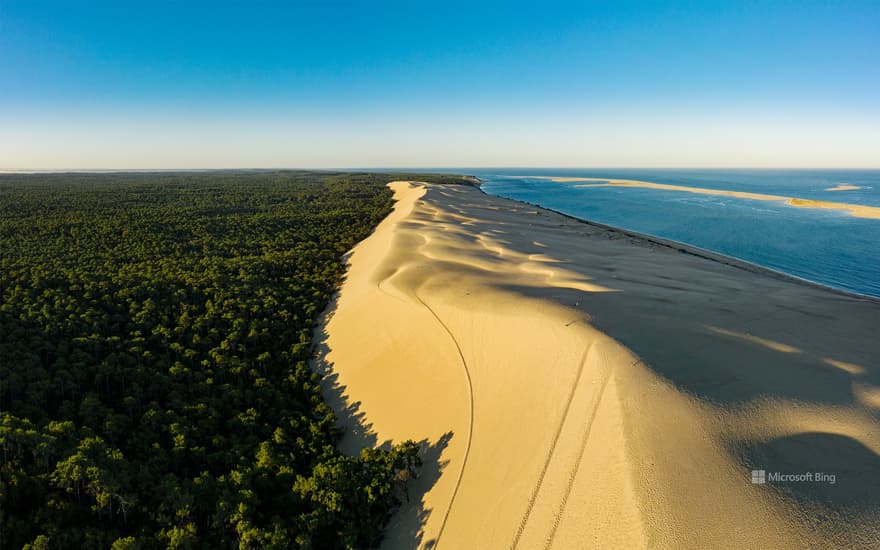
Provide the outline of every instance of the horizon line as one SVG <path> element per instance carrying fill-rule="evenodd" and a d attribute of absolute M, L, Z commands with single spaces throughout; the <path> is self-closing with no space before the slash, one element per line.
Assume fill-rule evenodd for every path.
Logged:
<path fill-rule="evenodd" d="M 381 166 L 359 167 L 355 166 L 337 167 L 283 166 L 197 167 L 139 168 L 135 167 L 111 168 L 0 168 L 0 175 L 15 174 L 59 173 L 118 173 L 135 172 L 139 173 L 162 172 L 201 172 L 224 171 L 245 171 L 249 170 L 268 171 L 396 171 L 402 170 L 415 171 L 446 170 L 536 170 L 540 169 L 579 170 L 789 170 L 793 171 L 828 170 L 878 171 L 880 167 L 828 166 L 807 167 L 801 166 L 736 166 L 722 165 L 688 166 L 532 166 L 525 165 L 511 166 L 486 165 L 482 166 L 449 166 Z"/>

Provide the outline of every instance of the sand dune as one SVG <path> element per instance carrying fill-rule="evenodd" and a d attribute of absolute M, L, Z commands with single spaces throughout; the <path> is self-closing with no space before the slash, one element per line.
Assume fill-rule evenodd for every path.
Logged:
<path fill-rule="evenodd" d="M 348 428 L 344 449 L 411 438 L 423 441 L 426 465 L 405 506 L 393 517 L 385 548 L 880 548 L 880 374 L 879 305 L 729 265 L 513 201 L 487 196 L 476 188 L 395 182 L 396 210 L 351 255 L 348 277 L 323 329 L 321 366 L 328 372 L 327 393 Z M 836 475 L 836 483 L 750 483 L 752 469 L 795 474 L 806 471 Z"/>

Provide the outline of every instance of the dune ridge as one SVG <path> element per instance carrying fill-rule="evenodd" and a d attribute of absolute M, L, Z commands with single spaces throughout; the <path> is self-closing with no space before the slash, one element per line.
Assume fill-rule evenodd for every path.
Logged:
<path fill-rule="evenodd" d="M 323 329 L 321 366 L 328 374 L 328 397 L 349 427 L 343 449 L 407 438 L 423 439 L 428 459 L 422 476 L 410 489 L 411 500 L 394 516 L 384 548 L 493 548 L 868 547 L 880 544 L 880 502 L 868 489 L 880 488 L 880 432 L 878 400 L 880 347 L 870 335 L 870 326 L 880 326 L 879 305 L 788 282 L 691 256 L 609 229 L 587 225 L 539 208 L 486 195 L 474 187 L 394 182 L 396 209 L 351 255 L 348 276 Z M 751 469 L 811 469 L 804 456 L 819 456 L 841 479 L 833 488 L 751 484 Z"/>

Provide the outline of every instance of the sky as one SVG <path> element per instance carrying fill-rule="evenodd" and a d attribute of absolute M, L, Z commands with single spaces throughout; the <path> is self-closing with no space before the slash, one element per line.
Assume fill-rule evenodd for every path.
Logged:
<path fill-rule="evenodd" d="M 558 167 L 880 167 L 880 1 L 650 1 L 576 2 L 340 1 L 242 2 L 0 0 L 0 169 L 98 169 L 549 166 Z"/>

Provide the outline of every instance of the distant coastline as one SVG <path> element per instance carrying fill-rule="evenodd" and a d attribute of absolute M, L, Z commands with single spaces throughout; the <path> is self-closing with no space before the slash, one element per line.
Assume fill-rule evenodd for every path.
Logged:
<path fill-rule="evenodd" d="M 843 296 L 880 303 L 880 297 L 848 290 L 810 280 L 788 273 L 742 259 L 678 241 L 661 237 L 654 235 L 571 215 L 561 211 L 524 200 L 508 198 L 510 200 L 548 211 L 578 222 L 619 233 L 628 237 L 640 239 L 684 253 L 741 269 L 749 272 L 763 274 L 781 280 L 831 292 Z M 492 197 L 496 196 L 481 189 L 485 181 L 473 176 L 466 177 L 475 181 L 475 187 L 485 194 Z M 553 181 L 583 181 L 588 178 L 557 178 Z M 542 176 L 541 180 L 551 178 Z"/>
<path fill-rule="evenodd" d="M 713 251 L 828 287 L 880 298 L 880 240 L 879 219 L 870 215 L 880 212 L 880 171 L 857 171 L 663 170 L 535 170 L 504 171 L 496 170 L 473 171 L 485 182 L 481 188 L 490 194 L 538 205 L 573 216 Z M 594 185 L 628 181 L 639 182 L 657 182 L 657 186 Z M 856 186 L 860 189 L 831 192 L 827 190 L 841 185 Z M 829 195 L 843 193 L 843 200 L 829 205 Z M 550 178 L 566 181 L 549 183 Z"/>
<path fill-rule="evenodd" d="M 784 281 L 802 285 L 852 298 L 866 300 L 871 302 L 880 303 L 880 297 L 854 292 L 813 281 L 727 255 L 677 241 L 598 222 L 570 215 L 560 211 L 517 199 L 508 199 L 551 212 L 584 224 L 619 233 L 628 237 L 639 239 L 690 255 L 709 260 L 750 272 L 769 276 Z"/>

